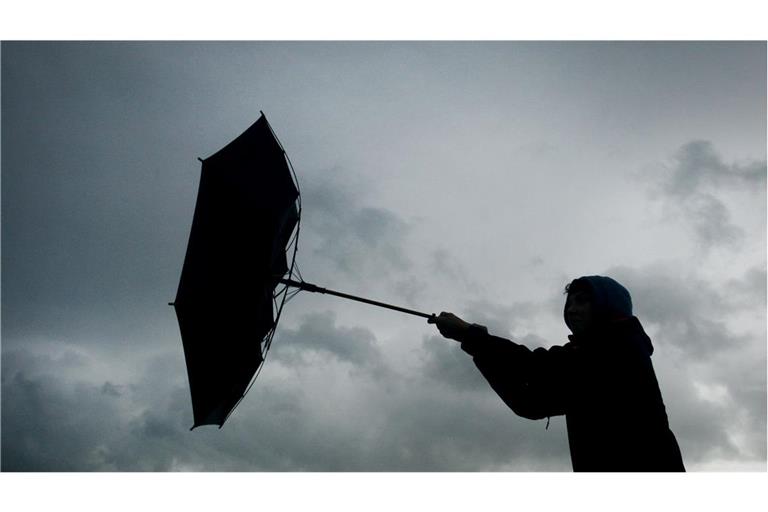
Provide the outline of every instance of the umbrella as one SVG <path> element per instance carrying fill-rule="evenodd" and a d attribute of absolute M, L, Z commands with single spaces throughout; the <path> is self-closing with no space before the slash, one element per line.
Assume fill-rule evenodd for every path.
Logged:
<path fill-rule="evenodd" d="M 295 263 L 301 215 L 301 199 L 295 174 L 288 158 L 263 113 L 261 117 L 242 134 L 210 157 L 203 159 L 199 189 L 188 244 L 175 301 L 169 304 L 174 306 L 179 324 L 187 367 L 195 427 L 212 424 L 221 427 L 252 384 L 271 344 L 283 306 L 287 300 L 302 290 L 333 295 L 427 318 L 432 315 L 320 287 L 304 281 Z"/>

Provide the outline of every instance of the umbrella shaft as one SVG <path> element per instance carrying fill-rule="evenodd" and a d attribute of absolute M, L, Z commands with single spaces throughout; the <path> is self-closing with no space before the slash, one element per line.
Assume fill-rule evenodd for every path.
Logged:
<path fill-rule="evenodd" d="M 429 318 L 435 315 L 429 314 L 393 305 L 360 297 L 320 287 L 313 284 L 302 281 L 296 281 L 289 279 L 280 279 L 280 282 L 289 286 L 295 287 L 305 291 L 327 294 L 385 308 L 413 315 L 425 318 Z"/>

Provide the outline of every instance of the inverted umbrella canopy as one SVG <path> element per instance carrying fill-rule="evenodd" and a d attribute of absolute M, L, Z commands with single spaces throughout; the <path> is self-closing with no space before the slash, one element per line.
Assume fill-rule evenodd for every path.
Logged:
<path fill-rule="evenodd" d="M 300 208 L 299 191 L 285 154 L 262 112 L 261 117 L 243 133 L 215 154 L 203 160 L 199 190 L 186 254 L 174 306 L 181 332 L 192 400 L 194 427 L 212 424 L 221 426 L 242 397 L 263 362 L 285 299 L 287 286 L 277 290 L 283 276 L 292 274 L 299 228 Z"/>
<path fill-rule="evenodd" d="M 241 135 L 211 157 L 203 160 L 199 190 L 186 254 L 174 306 L 180 328 L 189 379 L 195 427 L 210 424 L 222 426 L 249 388 L 262 364 L 272 341 L 283 306 L 288 299 L 300 291 L 327 294 L 425 318 L 433 315 L 317 286 L 304 281 L 295 264 L 301 213 L 301 200 L 295 174 L 286 155 L 262 112 L 261 117 Z"/>

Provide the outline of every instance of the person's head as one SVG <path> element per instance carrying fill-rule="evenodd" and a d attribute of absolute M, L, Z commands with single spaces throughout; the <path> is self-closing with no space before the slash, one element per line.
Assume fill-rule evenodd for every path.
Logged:
<path fill-rule="evenodd" d="M 594 328 L 607 323 L 627 318 L 632 316 L 632 304 L 629 292 L 620 284 L 611 278 L 602 276 L 584 276 L 574 280 L 566 286 L 565 291 L 567 295 L 564 311 L 565 322 L 574 334 L 578 335 L 585 333 Z"/>

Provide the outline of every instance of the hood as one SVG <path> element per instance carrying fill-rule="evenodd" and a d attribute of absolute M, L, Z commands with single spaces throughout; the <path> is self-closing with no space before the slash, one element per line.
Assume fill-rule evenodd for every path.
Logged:
<path fill-rule="evenodd" d="M 596 276 L 583 276 L 574 281 L 580 281 L 586 284 L 591 293 L 595 327 L 588 339 L 595 335 L 599 338 L 613 338 L 617 336 L 630 340 L 650 356 L 654 351 L 653 345 L 638 319 L 633 316 L 631 296 L 626 288 L 612 278 L 594 275 Z M 574 342 L 585 341 L 582 337 L 570 335 L 569 339 Z M 566 325 L 568 320 L 564 310 Z"/>
<path fill-rule="evenodd" d="M 594 275 L 592 276 L 583 276 L 574 281 L 584 282 L 591 292 L 593 313 L 596 326 L 598 326 L 618 320 L 633 317 L 631 297 L 627 289 L 612 278 L 603 276 Z M 565 310 L 564 306 L 564 318 L 566 323 L 570 328 Z"/>

